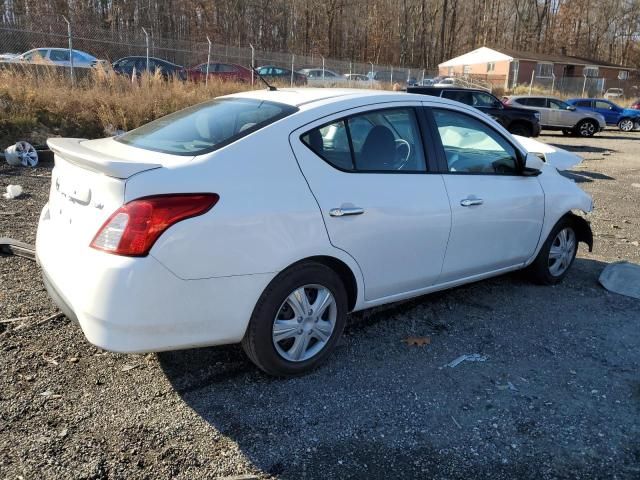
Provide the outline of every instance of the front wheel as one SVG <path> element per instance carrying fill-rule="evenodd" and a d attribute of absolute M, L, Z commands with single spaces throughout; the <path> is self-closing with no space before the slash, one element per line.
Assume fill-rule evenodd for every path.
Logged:
<path fill-rule="evenodd" d="M 578 245 L 578 241 L 575 229 L 573 223 L 566 218 L 559 221 L 550 233 L 548 237 L 533 263 L 528 267 L 528 271 L 536 282 L 545 285 L 552 285 L 561 282 L 567 274 L 576 256 Z"/>
<path fill-rule="evenodd" d="M 254 364 L 266 373 L 276 376 L 292 376 L 306 373 L 322 363 L 334 348 L 343 331 L 347 313 L 347 296 L 345 288 L 339 276 L 327 266 L 313 262 L 297 264 L 278 275 L 269 285 L 258 300 L 242 343 L 243 349 Z"/>
<path fill-rule="evenodd" d="M 624 118 L 626 119 L 621 119 L 618 123 L 618 127 L 621 131 L 628 132 L 633 130 L 634 128 L 634 122 L 632 119 Z"/>
<path fill-rule="evenodd" d="M 532 135 L 532 128 L 529 126 L 525 124 L 521 123 L 516 123 L 512 125 L 511 125 L 509 129 L 510 133 L 512 134 L 521 136 L 526 137 L 531 137 Z"/>
<path fill-rule="evenodd" d="M 590 137 L 595 134 L 597 130 L 597 126 L 594 121 L 588 120 L 581 120 L 576 127 L 576 130 L 579 136 L 584 137 Z"/>

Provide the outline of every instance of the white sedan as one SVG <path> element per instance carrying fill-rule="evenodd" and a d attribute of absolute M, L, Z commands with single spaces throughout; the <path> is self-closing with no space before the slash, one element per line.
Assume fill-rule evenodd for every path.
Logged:
<path fill-rule="evenodd" d="M 552 166 L 526 150 L 499 124 L 473 108 L 438 97 L 366 90 L 288 89 L 272 91 L 253 91 L 226 96 L 177 112 L 117 137 L 97 140 L 51 139 L 47 142 L 56 155 L 49 201 L 41 213 L 37 238 L 37 257 L 50 295 L 67 316 L 78 321 L 90 343 L 111 351 L 144 352 L 241 342 L 248 356 L 264 371 L 276 375 L 302 374 L 322 362 L 336 346 L 348 313 L 526 268 L 537 282 L 554 285 L 566 276 L 581 241 L 592 247 L 592 234 L 587 220 L 573 212 L 590 212 L 593 200 Z"/>

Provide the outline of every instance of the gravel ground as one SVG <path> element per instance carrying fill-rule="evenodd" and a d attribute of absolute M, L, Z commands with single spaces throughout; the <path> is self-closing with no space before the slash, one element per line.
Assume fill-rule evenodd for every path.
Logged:
<path fill-rule="evenodd" d="M 579 152 L 587 160 L 571 174 L 595 199 L 596 209 L 591 219 L 596 238 L 594 254 L 582 249 L 565 283 L 555 287 L 532 286 L 521 274 L 513 274 L 352 316 L 350 325 L 336 352 L 325 366 L 303 378 L 276 380 L 259 373 L 236 346 L 143 355 L 121 355 L 101 351 L 86 342 L 79 328 L 64 317 L 43 321 L 57 311 L 47 297 L 34 264 L 21 258 L 0 258 L 0 320 L 27 317 L 10 323 L 0 323 L 0 479 L 212 478 L 242 475 L 246 478 L 489 478 L 493 479 L 640 478 L 640 301 L 607 292 L 596 281 L 606 263 L 623 259 L 640 264 L 640 155 L 640 133 L 625 134 L 610 130 L 588 141 L 549 134 L 541 140 Z M 24 186 L 26 197 L 11 201 L 0 199 L 0 234 L 33 243 L 39 210 L 47 198 L 49 167 L 25 170 L 0 166 L 0 189 L 13 182 Z M 463 362 L 455 368 L 442 367 L 461 354 L 485 355 L 486 362 Z M 408 336 L 430 337 L 429 345 L 411 347 L 401 341 Z"/>

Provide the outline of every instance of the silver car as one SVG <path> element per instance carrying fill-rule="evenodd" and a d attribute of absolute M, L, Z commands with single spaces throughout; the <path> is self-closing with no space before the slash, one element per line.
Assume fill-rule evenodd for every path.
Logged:
<path fill-rule="evenodd" d="M 505 104 L 534 110 L 540 112 L 540 124 L 542 128 L 546 130 L 560 130 L 566 135 L 578 135 L 582 137 L 590 137 L 599 132 L 605 129 L 606 125 L 605 119 L 601 114 L 594 112 L 578 110 L 573 106 L 559 99 L 553 97 L 537 96 L 509 96 L 504 99 Z"/>
<path fill-rule="evenodd" d="M 72 58 L 68 48 L 39 48 L 33 49 L 4 61 L 14 63 L 38 63 L 40 62 L 60 66 L 67 67 L 71 66 L 71 57 L 73 60 L 73 67 L 88 68 L 95 66 L 98 61 L 95 57 L 85 52 L 78 50 L 72 50 Z"/>
<path fill-rule="evenodd" d="M 328 69 L 316 68 L 307 68 L 299 70 L 299 73 L 304 74 L 307 78 L 308 85 L 318 85 L 331 86 L 347 84 L 350 81 L 346 77 L 338 73 Z"/>

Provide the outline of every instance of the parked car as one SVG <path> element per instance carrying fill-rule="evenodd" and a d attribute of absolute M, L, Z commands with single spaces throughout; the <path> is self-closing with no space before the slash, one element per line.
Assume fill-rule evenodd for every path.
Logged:
<path fill-rule="evenodd" d="M 3 60 L 11 63 L 44 63 L 67 67 L 71 66 L 71 56 L 68 48 L 36 48 L 28 51 L 22 54 Z M 85 52 L 78 50 L 72 50 L 73 66 L 80 68 L 90 68 L 98 61 L 95 57 Z"/>
<path fill-rule="evenodd" d="M 595 112 L 603 116 L 607 125 L 617 126 L 621 130 L 627 132 L 635 129 L 640 129 L 640 111 L 632 108 L 628 109 L 619 106 L 612 101 L 601 99 L 593 99 L 576 98 L 567 100 L 567 103 L 576 107 L 578 111 L 584 111 Z"/>
<path fill-rule="evenodd" d="M 624 99 L 624 90 L 620 88 L 610 88 L 608 89 L 607 89 L 604 95 L 605 100 L 606 99 Z"/>
<path fill-rule="evenodd" d="M 233 81 L 241 83 L 250 83 L 252 78 L 251 70 L 243 66 L 237 64 L 219 63 L 209 63 L 209 69 L 208 74 L 210 78 L 227 81 Z M 196 82 L 205 81 L 207 74 L 207 64 L 206 62 L 190 68 L 186 70 L 186 75 L 188 79 Z"/>
<path fill-rule="evenodd" d="M 368 76 L 363 74 L 360 74 L 353 73 L 349 74 L 344 75 L 346 79 L 352 82 L 367 82 L 370 80 Z"/>
<path fill-rule="evenodd" d="M 408 87 L 406 92 L 430 95 L 457 101 L 474 107 L 493 118 L 511 133 L 527 137 L 537 137 L 540 133 L 540 113 L 528 109 L 515 107 L 508 105 L 504 105 L 498 98 L 484 90 L 453 87 Z"/>
<path fill-rule="evenodd" d="M 578 135 L 584 137 L 590 137 L 606 128 L 606 123 L 604 117 L 598 113 L 585 111 L 577 111 L 575 107 L 559 99 L 551 97 L 535 96 L 508 96 L 503 98 L 503 102 L 507 105 L 531 109 L 539 112 L 541 128 L 548 130 L 560 130 L 566 135 Z"/>
<path fill-rule="evenodd" d="M 637 99 L 631 104 L 629 108 L 632 109 L 636 110 L 640 110 L 640 99 Z"/>
<path fill-rule="evenodd" d="M 456 82 L 454 78 L 447 77 L 449 78 L 445 78 L 435 79 L 433 85 L 433 86 L 438 87 L 451 87 L 456 86 Z"/>
<path fill-rule="evenodd" d="M 274 81 L 284 83 L 290 83 L 292 73 L 290 69 L 272 65 L 267 65 L 256 68 L 258 73 L 269 82 Z M 294 78 L 294 85 L 300 86 L 307 84 L 307 76 L 298 72 L 293 72 Z"/>
<path fill-rule="evenodd" d="M 315 68 L 307 68 L 299 70 L 299 73 L 306 76 L 308 84 L 314 85 L 320 84 L 329 86 L 346 84 L 349 80 L 345 77 L 329 69 Z"/>
<path fill-rule="evenodd" d="M 96 140 L 52 138 L 47 141 L 55 156 L 50 197 L 40 216 L 35 250 L 48 292 L 68 318 L 77 320 L 89 341 L 104 349 L 122 352 L 144 352 L 240 342 L 251 360 L 270 375 L 303 374 L 326 359 L 339 340 L 348 313 L 525 268 L 538 283 L 557 284 L 568 274 L 580 242 L 593 246 L 589 222 L 572 212 L 592 210 L 592 200 L 578 185 L 525 149 L 496 122 L 472 107 L 436 97 L 370 90 L 299 89 L 272 91 L 265 89 L 225 96 L 172 114 L 119 136 Z"/>
<path fill-rule="evenodd" d="M 181 66 L 165 60 L 154 57 L 138 56 L 127 56 L 116 61 L 112 64 L 113 70 L 117 73 L 125 75 L 132 76 L 135 71 L 136 76 L 140 76 L 143 72 L 147 71 L 153 74 L 158 70 L 165 79 L 174 76 L 184 81 L 187 77 L 186 70 Z"/>
<path fill-rule="evenodd" d="M 5 53 L 1 53 L 0 56 L 0 62 L 5 62 L 14 58 L 18 57 L 21 54 L 17 53 L 11 53 L 7 52 Z"/>

